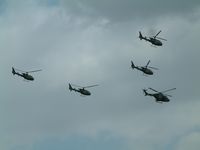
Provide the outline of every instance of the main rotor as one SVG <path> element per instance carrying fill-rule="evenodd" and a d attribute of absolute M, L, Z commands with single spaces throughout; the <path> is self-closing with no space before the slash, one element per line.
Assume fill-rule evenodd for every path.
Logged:
<path fill-rule="evenodd" d="M 150 60 L 149 60 L 146 65 L 145 68 L 149 68 L 157 70 L 159 69 L 154 67 L 148 66 L 150 62 Z"/>
<path fill-rule="evenodd" d="M 161 93 L 167 96 L 172 97 L 171 95 L 165 94 L 164 93 L 171 91 L 176 89 L 177 88 L 173 88 L 160 92 L 152 88 L 147 88 L 157 93 Z"/>
<path fill-rule="evenodd" d="M 158 39 L 162 40 L 167 41 L 166 39 L 160 37 L 156 37 L 162 32 L 161 30 L 154 36 L 153 37 L 154 39 Z"/>
<path fill-rule="evenodd" d="M 74 84 L 70 84 L 73 86 L 84 89 L 87 88 L 95 87 L 96 86 L 100 86 L 98 84 L 87 86 L 81 86 Z"/>
<path fill-rule="evenodd" d="M 28 73 L 26 74 L 31 73 L 33 73 L 38 72 L 43 70 L 41 69 L 28 71 L 24 71 L 19 69 L 14 69 L 23 73 Z"/>

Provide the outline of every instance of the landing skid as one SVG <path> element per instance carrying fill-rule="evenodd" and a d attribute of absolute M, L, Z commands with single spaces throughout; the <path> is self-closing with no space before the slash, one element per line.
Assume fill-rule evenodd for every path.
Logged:
<path fill-rule="evenodd" d="M 155 48 L 156 48 L 158 47 L 152 44 L 151 46 Z"/>
<path fill-rule="evenodd" d="M 143 76 L 148 77 L 148 75 L 144 73 L 143 72 Z"/>
<path fill-rule="evenodd" d="M 86 95 L 81 95 L 83 94 L 79 95 L 82 97 L 86 97 Z"/>
<path fill-rule="evenodd" d="M 156 101 L 157 103 L 162 104 L 164 103 L 160 101 Z"/>
<path fill-rule="evenodd" d="M 22 80 L 25 82 L 31 82 L 25 79 Z"/>

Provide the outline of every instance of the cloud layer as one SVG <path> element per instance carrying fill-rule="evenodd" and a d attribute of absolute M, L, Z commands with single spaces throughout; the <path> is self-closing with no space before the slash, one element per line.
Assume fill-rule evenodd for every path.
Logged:
<path fill-rule="evenodd" d="M 170 149 L 177 150 L 185 148 L 195 149 L 199 142 L 200 123 L 199 116 L 199 91 L 200 87 L 198 66 L 200 53 L 198 40 L 200 20 L 199 1 L 188 2 L 183 1 L 181 6 L 177 1 L 167 1 L 162 3 L 156 0 L 147 2 L 141 1 L 93 1 L 88 0 L 82 1 L 56 1 L 52 0 L 36 1 L 22 1 L 18 2 L 10 1 L 2 2 L 0 18 L 1 43 L 0 48 L 1 53 L 0 60 L 2 66 L 1 71 L 2 77 L 0 86 L 2 93 L 0 97 L 0 119 L 2 123 L 0 127 L 0 148 L 5 150 L 38 149 L 65 149 L 77 149 L 81 147 L 87 149 L 138 149 L 145 150 Z M 177 90 L 171 93 L 172 97 L 170 103 L 161 105 L 155 103 L 153 97 L 143 97 L 142 88 L 154 88 L 161 91 L 175 86 Z M 138 31 L 141 30 L 145 35 L 162 29 L 161 36 L 168 39 L 161 48 L 153 48 L 150 44 L 138 39 Z M 24 70 L 40 69 L 44 71 L 32 75 L 36 78 L 34 82 L 25 82 L 19 77 L 11 75 L 11 66 Z M 68 82 L 85 86 L 98 83 L 100 86 L 90 89 L 93 94 L 89 97 L 80 97 L 78 93 L 68 92 Z M 140 71 L 129 69 L 131 59 L 137 65 L 144 65 L 151 59 L 151 65 L 159 68 L 152 77 L 144 77 Z M 80 142 L 85 138 L 86 142 Z M 74 146 L 78 142 L 78 147 Z"/>

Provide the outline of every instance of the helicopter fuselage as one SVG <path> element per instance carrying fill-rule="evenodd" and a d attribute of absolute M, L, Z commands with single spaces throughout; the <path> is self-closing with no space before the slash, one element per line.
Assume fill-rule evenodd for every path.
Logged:
<path fill-rule="evenodd" d="M 73 88 L 71 84 L 69 82 L 69 90 L 72 91 L 78 92 L 82 94 L 82 95 L 89 96 L 91 95 L 90 91 L 86 90 L 86 88 L 94 87 L 95 86 L 99 86 L 97 85 L 92 85 L 84 87 L 79 86 L 77 85 L 73 85 L 81 88 Z"/>
<path fill-rule="evenodd" d="M 147 93 L 147 90 L 144 89 L 143 92 L 144 90 L 145 96 L 151 96 L 155 98 L 156 102 L 169 102 L 170 101 L 167 96 L 166 96 L 162 93 L 160 92 L 152 94 L 151 93 Z"/>
<path fill-rule="evenodd" d="M 156 93 L 151 95 L 156 99 L 156 102 L 169 102 L 170 101 L 167 96 L 166 96 L 161 93 Z"/>
<path fill-rule="evenodd" d="M 77 88 L 72 88 L 70 84 L 69 87 L 70 91 L 73 91 L 81 93 L 83 95 L 85 95 L 88 96 L 92 94 L 87 90 L 83 89 L 85 88 L 81 88 L 75 89 Z"/>
<path fill-rule="evenodd" d="M 32 81 L 34 80 L 33 76 L 32 76 L 27 73 L 23 73 L 23 75 L 24 79 Z"/>
<path fill-rule="evenodd" d="M 141 32 L 139 32 L 139 36 L 140 40 L 144 39 L 144 40 L 149 42 L 153 44 L 154 45 L 158 46 L 162 46 L 162 42 L 155 37 L 162 31 L 158 32 L 158 34 L 156 36 L 152 37 L 145 37 L 147 36 L 143 37 Z M 164 38 L 163 40 L 165 40 Z"/>
<path fill-rule="evenodd" d="M 153 71 L 151 69 L 144 67 L 139 67 L 135 66 L 134 68 L 136 68 L 136 69 L 141 71 L 146 74 L 151 75 L 153 75 Z"/>
<path fill-rule="evenodd" d="M 80 88 L 76 91 L 82 94 L 83 95 L 87 95 L 88 96 L 92 94 L 87 90 L 84 89 L 84 88 Z"/>
<path fill-rule="evenodd" d="M 150 38 L 146 40 L 157 46 L 162 46 L 162 42 L 159 40 L 155 38 L 150 37 Z"/>
<path fill-rule="evenodd" d="M 160 103 L 165 102 L 169 102 L 170 100 L 168 97 L 168 96 L 171 97 L 171 95 L 167 95 L 163 93 L 167 92 L 177 89 L 175 88 L 169 89 L 162 92 L 158 92 L 158 91 L 152 88 L 147 88 L 155 92 L 157 93 L 149 93 L 148 94 L 147 89 L 143 89 L 143 91 L 145 96 L 151 96 L 155 98 L 156 102 Z"/>
<path fill-rule="evenodd" d="M 17 72 L 14 73 L 17 74 L 17 75 L 22 77 L 27 80 L 32 81 L 34 80 L 33 76 L 32 76 L 27 73 L 23 73 L 21 74 Z"/>
<path fill-rule="evenodd" d="M 153 71 L 150 69 L 145 67 L 141 67 L 141 71 L 146 74 L 151 75 L 153 75 Z"/>
<path fill-rule="evenodd" d="M 41 71 L 41 69 L 39 70 L 27 71 L 23 71 L 18 69 L 16 69 L 22 73 L 20 73 L 15 71 L 14 67 L 12 67 L 12 74 L 15 75 L 15 74 L 22 77 L 26 80 L 31 81 L 35 80 L 34 79 L 32 75 L 29 75 L 29 73 L 30 73 L 33 72 L 31 73 Z"/>

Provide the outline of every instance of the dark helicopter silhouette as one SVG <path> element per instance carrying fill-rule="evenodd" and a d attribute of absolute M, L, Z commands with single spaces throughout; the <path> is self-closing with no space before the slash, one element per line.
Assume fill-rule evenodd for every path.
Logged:
<path fill-rule="evenodd" d="M 78 92 L 82 94 L 82 95 L 89 96 L 91 95 L 91 92 L 87 90 L 86 89 L 86 88 L 95 87 L 93 86 L 97 86 L 99 85 L 94 85 L 82 87 L 77 85 L 71 84 L 69 82 L 69 90 L 72 91 Z M 72 85 L 80 88 L 77 89 L 72 87 Z"/>
<path fill-rule="evenodd" d="M 143 89 L 143 91 L 146 97 L 147 96 L 153 96 L 154 97 L 156 102 L 160 103 L 165 102 L 169 102 L 170 101 L 168 97 L 173 97 L 171 95 L 163 94 L 166 92 L 177 89 L 175 88 L 169 89 L 162 92 L 158 92 L 158 91 L 152 88 L 147 88 L 149 89 L 155 92 L 157 92 L 152 94 L 153 93 L 147 93 L 147 89 Z"/>
<path fill-rule="evenodd" d="M 161 41 L 159 41 L 161 40 L 168 41 L 166 39 L 158 37 L 156 37 L 160 34 L 161 30 L 154 36 L 146 38 L 148 37 L 145 36 L 144 38 L 141 32 L 139 30 L 139 36 L 140 40 L 144 39 L 144 40 L 149 42 L 156 46 L 162 46 L 163 45 Z M 157 39 L 161 39 L 159 40 Z"/>
<path fill-rule="evenodd" d="M 28 73 L 31 73 L 41 71 L 41 68 L 40 70 L 28 71 L 23 71 L 18 69 L 14 69 L 14 67 L 12 67 L 12 74 L 15 75 L 15 74 L 22 77 L 26 80 L 29 81 L 33 81 L 34 80 L 33 76 L 32 76 Z M 19 73 L 14 70 L 17 70 L 21 72 L 23 73 Z"/>
<path fill-rule="evenodd" d="M 149 75 L 153 75 L 153 71 L 151 70 L 152 69 L 158 70 L 158 68 L 148 66 L 150 62 L 150 60 L 149 60 L 146 65 L 147 66 L 135 66 L 132 60 L 131 63 L 131 67 L 132 69 L 136 69 L 141 71 L 145 74 Z M 148 68 L 152 68 L 150 69 Z"/>

